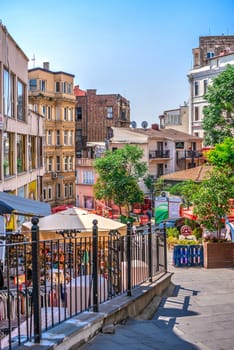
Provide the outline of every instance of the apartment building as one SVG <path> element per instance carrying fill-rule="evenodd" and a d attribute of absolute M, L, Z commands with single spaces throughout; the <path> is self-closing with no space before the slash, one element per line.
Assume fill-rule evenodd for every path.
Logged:
<path fill-rule="evenodd" d="M 75 97 L 73 92 L 74 86 L 74 75 L 61 71 L 51 71 L 48 62 L 44 62 L 43 67 L 32 68 L 28 71 L 29 81 L 29 101 L 31 109 L 44 116 L 45 120 L 44 136 L 45 158 L 45 173 L 42 179 L 42 189 L 43 200 L 51 205 L 52 208 L 62 205 L 75 205 L 75 118 L 74 114 L 75 108 Z"/>
<path fill-rule="evenodd" d="M 202 153 L 202 139 L 192 135 L 171 129 L 160 129 L 154 123 L 151 128 L 144 129 L 142 128 L 128 128 L 112 127 L 112 135 L 108 144 L 109 150 L 113 150 L 124 147 L 127 144 L 138 145 L 143 151 L 142 161 L 146 162 L 148 168 L 148 172 L 152 177 L 155 180 L 165 174 L 169 174 L 177 171 L 195 167 L 202 164 L 204 160 Z M 93 185 L 95 184 L 97 173 L 96 175 L 92 164 L 96 158 L 101 156 L 105 150 L 106 143 L 91 142 L 87 144 L 89 150 L 86 157 L 77 160 L 77 205 L 89 209 L 94 209 L 101 212 L 109 209 L 105 204 L 95 200 L 93 192 Z M 139 179 L 140 186 L 146 195 L 149 195 L 148 190 L 144 184 L 143 179 Z"/>
<path fill-rule="evenodd" d="M 189 132 L 189 108 L 186 102 L 184 105 L 176 109 L 167 110 L 162 113 L 164 114 L 159 116 L 160 125 L 160 129 L 166 129 L 171 128 L 175 130 L 180 131 L 187 133 Z"/>
<path fill-rule="evenodd" d="M 112 135 L 111 126 L 119 127 L 128 127 L 130 124 L 130 104 L 127 99 L 118 94 L 97 94 L 96 89 L 89 89 L 86 91 L 80 89 L 77 85 L 74 90 L 76 98 L 76 155 L 78 158 L 83 157 L 86 151 L 86 146 L 87 142 L 107 142 Z"/>
<path fill-rule="evenodd" d="M 222 53 L 218 56 L 213 57 L 209 59 L 209 64 L 202 67 L 191 70 L 188 75 L 190 86 L 190 109 L 189 114 L 190 118 L 189 131 L 192 134 L 203 138 L 204 132 L 202 128 L 203 112 L 204 107 L 207 105 L 207 101 L 204 98 L 204 96 L 207 91 L 207 87 L 211 84 L 213 79 L 226 69 L 227 65 L 234 65 L 234 52 L 232 53 Z"/>
<path fill-rule="evenodd" d="M 41 179 L 44 173 L 43 158 L 43 150 L 44 118 L 39 114 L 28 109 L 27 91 L 28 75 L 28 58 L 9 33 L 4 25 L 0 23 L 0 146 L 0 192 L 6 192 L 27 199 L 27 198 L 40 200 L 42 191 L 41 183 Z M 24 219 L 24 217 L 15 215 L 7 215 L 5 226 L 7 230 L 14 230 L 18 228 Z"/>
<path fill-rule="evenodd" d="M 234 64 L 233 58 L 234 52 L 234 35 L 223 35 L 219 36 L 205 36 L 199 38 L 199 48 L 192 49 L 193 55 L 193 69 L 189 70 L 188 77 L 190 87 L 189 98 L 189 133 L 203 138 L 204 134 L 202 127 L 203 113 L 203 108 L 208 104 L 204 98 L 204 94 L 207 92 L 207 88 L 214 78 L 220 74 L 226 68 L 227 64 Z"/>

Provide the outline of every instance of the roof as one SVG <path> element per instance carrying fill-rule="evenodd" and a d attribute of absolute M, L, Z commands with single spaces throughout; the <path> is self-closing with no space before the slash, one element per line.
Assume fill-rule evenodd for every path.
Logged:
<path fill-rule="evenodd" d="M 183 141 L 187 142 L 194 141 L 202 141 L 202 138 L 180 131 L 173 129 L 161 129 L 157 130 L 150 128 L 145 129 L 141 128 L 128 128 L 112 127 L 114 134 L 113 141 L 117 141 L 118 139 L 119 138 L 125 136 L 135 140 L 135 143 L 137 143 L 136 136 L 139 135 L 145 136 L 147 141 L 147 138 L 162 140 L 171 140 L 176 142 L 177 141 Z M 125 143 L 127 139 L 126 138 Z"/>
<path fill-rule="evenodd" d="M 212 171 L 213 167 L 214 166 L 210 166 L 204 165 L 203 166 L 199 166 L 197 167 L 184 170 L 165 175 L 159 177 L 165 180 L 178 181 L 182 181 L 191 180 L 196 182 L 200 182 L 201 181 L 208 177 L 209 177 L 209 172 Z"/>
<path fill-rule="evenodd" d="M 0 215 L 7 214 L 16 214 L 30 216 L 35 216 L 42 217 L 51 214 L 51 209 L 49 204 L 35 200 L 28 199 L 18 196 L 4 192 L 0 192 Z"/>

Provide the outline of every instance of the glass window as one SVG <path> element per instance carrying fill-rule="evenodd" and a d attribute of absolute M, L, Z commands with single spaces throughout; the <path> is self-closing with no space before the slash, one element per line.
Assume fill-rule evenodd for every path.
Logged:
<path fill-rule="evenodd" d="M 46 200 L 47 198 L 47 190 L 45 186 L 43 189 L 43 199 Z"/>
<path fill-rule="evenodd" d="M 29 82 L 29 90 L 32 91 L 36 91 L 37 89 L 37 80 L 35 79 L 30 79 Z"/>
<path fill-rule="evenodd" d="M 47 120 L 51 120 L 52 118 L 52 108 L 53 107 L 49 106 L 47 108 Z"/>
<path fill-rule="evenodd" d="M 64 171 L 68 171 L 68 157 L 64 157 Z"/>
<path fill-rule="evenodd" d="M 61 162 L 60 164 L 61 160 L 60 162 L 60 156 L 56 156 L 56 171 L 60 171 L 61 167 Z"/>
<path fill-rule="evenodd" d="M 48 172 L 52 172 L 53 168 L 53 157 L 48 157 L 47 160 L 47 170 Z"/>
<path fill-rule="evenodd" d="M 81 120 L 82 118 L 82 107 L 77 107 L 75 108 L 76 116 L 76 120 Z"/>
<path fill-rule="evenodd" d="M 12 117 L 14 116 L 14 79 L 15 79 L 13 74 L 10 75 L 8 71 L 9 70 L 4 69 L 3 78 L 3 112 L 5 116 Z"/>
<path fill-rule="evenodd" d="M 19 80 L 18 79 L 17 86 L 17 119 L 20 120 L 24 121 L 25 119 L 25 87 L 23 83 Z"/>
<path fill-rule="evenodd" d="M 113 117 L 113 108 L 114 107 L 111 106 L 107 107 L 107 117 L 108 119 L 112 119 Z"/>
<path fill-rule="evenodd" d="M 56 130 L 56 145 L 60 145 L 60 130 Z"/>
<path fill-rule="evenodd" d="M 61 197 L 61 185 L 62 184 L 58 183 L 56 185 L 56 197 L 59 198 Z"/>
<path fill-rule="evenodd" d="M 52 187 L 49 186 L 48 189 L 48 199 L 51 200 L 52 198 Z"/>
<path fill-rule="evenodd" d="M 72 197 L 73 197 L 73 185 L 71 182 L 69 185 L 69 196 Z"/>
<path fill-rule="evenodd" d="M 6 177 L 14 174 L 14 161 L 13 163 L 14 157 L 14 134 L 12 133 L 5 132 L 3 136 L 4 158 L 3 162 L 4 172 L 4 176 Z"/>
<path fill-rule="evenodd" d="M 64 187 L 64 197 L 67 198 L 69 193 L 69 191 L 68 193 L 69 188 L 68 184 L 65 184 Z"/>
<path fill-rule="evenodd" d="M 26 158 L 26 149 L 25 145 L 26 141 L 26 136 L 24 135 L 18 134 L 17 137 L 17 171 L 18 173 L 22 172 L 26 170 L 26 166 L 25 162 Z"/>
<path fill-rule="evenodd" d="M 196 106 L 194 110 L 195 110 L 195 113 L 194 120 L 197 121 L 199 120 L 199 107 Z"/>
<path fill-rule="evenodd" d="M 66 130 L 64 130 L 64 145 L 68 145 L 68 131 Z"/>
<path fill-rule="evenodd" d="M 203 86 L 204 91 L 204 95 L 205 94 L 207 93 L 208 81 L 206 78 L 203 82 L 204 88 Z"/>
<path fill-rule="evenodd" d="M 199 94 L 199 82 L 197 81 L 195 81 L 194 88 L 194 92 L 195 96 L 198 96 Z"/>
<path fill-rule="evenodd" d="M 40 80 L 39 83 L 39 89 L 42 91 L 46 91 L 46 81 L 44 80 Z"/>
<path fill-rule="evenodd" d="M 60 111 L 60 107 L 56 107 L 56 120 L 60 120 L 60 114 L 61 116 Z"/>
<path fill-rule="evenodd" d="M 83 171 L 83 182 L 81 183 L 86 184 L 92 185 L 93 183 L 94 185 L 94 175 L 92 171 Z"/>
<path fill-rule="evenodd" d="M 55 82 L 55 92 L 58 93 L 60 92 L 60 82 Z"/>
<path fill-rule="evenodd" d="M 52 145 L 52 139 L 53 131 L 51 130 L 47 130 L 47 143 L 48 145 Z"/>

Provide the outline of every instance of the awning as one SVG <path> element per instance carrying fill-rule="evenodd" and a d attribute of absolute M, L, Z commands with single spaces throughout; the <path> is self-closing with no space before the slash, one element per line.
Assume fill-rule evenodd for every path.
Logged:
<path fill-rule="evenodd" d="M 49 204 L 35 200 L 28 199 L 18 196 L 4 192 L 0 192 L 0 215 L 7 214 L 15 214 L 29 216 L 34 216 L 43 217 L 51 214 L 51 209 Z"/>

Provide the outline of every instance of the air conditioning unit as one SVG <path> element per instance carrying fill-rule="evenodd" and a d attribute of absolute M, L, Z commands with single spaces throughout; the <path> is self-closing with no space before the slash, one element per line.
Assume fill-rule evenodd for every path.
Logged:
<path fill-rule="evenodd" d="M 51 174 L 51 178 L 54 179 L 55 179 L 59 176 L 58 175 L 56 172 L 52 172 Z"/>

